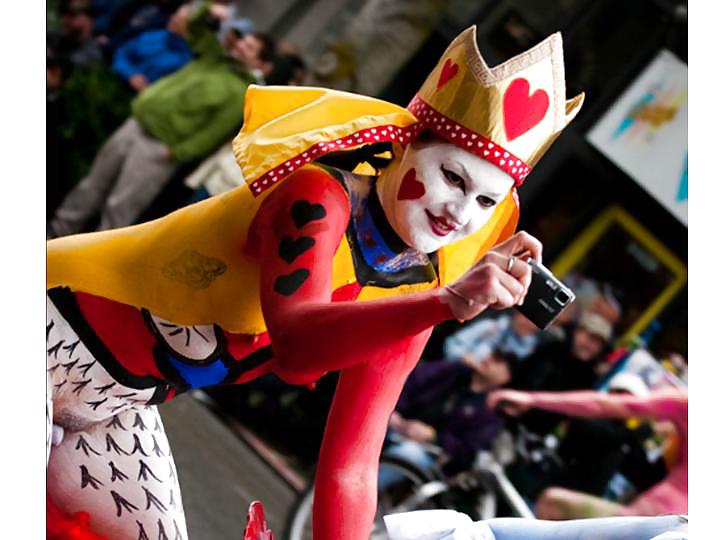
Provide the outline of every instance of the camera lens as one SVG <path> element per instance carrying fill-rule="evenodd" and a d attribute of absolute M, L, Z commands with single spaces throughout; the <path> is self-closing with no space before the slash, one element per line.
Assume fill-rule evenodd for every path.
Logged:
<path fill-rule="evenodd" d="M 559 304 L 564 306 L 569 301 L 569 297 L 568 294 L 563 291 L 558 291 L 555 296 L 555 299 Z"/>

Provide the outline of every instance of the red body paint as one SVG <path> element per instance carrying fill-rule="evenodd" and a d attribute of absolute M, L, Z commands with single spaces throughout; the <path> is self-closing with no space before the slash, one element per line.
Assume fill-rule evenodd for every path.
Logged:
<path fill-rule="evenodd" d="M 412 168 L 407 171 L 402 180 L 397 199 L 400 200 L 413 200 L 421 198 L 425 193 L 425 188 L 423 183 L 416 178 L 416 170 Z"/>

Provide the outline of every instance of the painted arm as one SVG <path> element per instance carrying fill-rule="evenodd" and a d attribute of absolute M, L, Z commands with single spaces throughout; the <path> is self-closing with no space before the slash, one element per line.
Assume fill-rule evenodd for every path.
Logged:
<path fill-rule="evenodd" d="M 366 362 L 342 371 L 327 422 L 317 468 L 313 514 L 313 539 L 318 540 L 365 540 L 369 538 L 376 510 L 378 462 L 389 418 L 408 375 L 416 364 L 431 332 L 430 328 L 417 336 L 403 339 L 387 347 L 385 354 L 390 363 Z"/>
<path fill-rule="evenodd" d="M 677 421 L 687 414 L 687 395 L 675 391 L 669 392 L 659 391 L 646 397 L 638 397 L 630 395 L 609 394 L 591 391 L 561 392 L 525 392 L 502 390 L 493 393 L 489 401 L 493 407 L 504 400 L 525 407 L 532 407 L 567 415 L 589 418 L 613 418 L 624 419 L 632 417 L 652 417 L 656 419 Z"/>
<path fill-rule="evenodd" d="M 315 378 L 325 372 L 346 368 L 362 362 L 386 364 L 395 358 L 387 351 L 453 316 L 438 289 L 395 298 L 364 302 L 343 301 L 331 303 L 333 258 L 346 229 L 349 218 L 349 201 L 342 187 L 322 169 L 311 167 L 297 172 L 283 183 L 263 204 L 252 232 L 260 249 L 262 310 L 278 363 L 278 374 L 290 382 L 307 382 L 308 374 Z"/>

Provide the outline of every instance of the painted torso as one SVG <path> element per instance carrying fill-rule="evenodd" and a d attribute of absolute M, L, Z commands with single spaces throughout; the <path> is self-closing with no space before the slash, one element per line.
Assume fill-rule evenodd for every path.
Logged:
<path fill-rule="evenodd" d="M 177 295 L 210 289 L 229 274 L 247 277 L 239 280 L 235 288 L 243 292 L 242 308 L 257 310 L 252 314 L 245 314 L 245 323 L 228 330 L 221 319 L 208 320 L 199 315 L 196 324 L 184 324 L 163 312 L 163 318 L 143 305 L 135 306 L 68 284 L 50 289 L 48 296 L 58 314 L 52 324 L 69 326 L 93 358 L 107 371 L 109 379 L 133 391 L 142 389 L 145 402 L 158 403 L 190 389 L 226 383 L 242 383 L 274 370 L 275 363 L 260 306 L 259 264 L 253 256 L 255 236 L 262 234 L 263 220 L 245 220 L 248 226 L 244 231 L 240 230 L 235 244 L 242 257 L 242 268 L 233 268 L 233 263 L 210 252 L 184 251 L 161 270 L 166 281 L 174 282 Z M 350 209 L 350 216 L 332 262 L 332 301 L 362 300 L 393 296 L 435 287 L 437 283 L 437 260 L 402 245 L 385 219 L 374 188 L 375 177 L 361 176 L 337 170 L 314 167 L 335 179 L 344 189 Z M 70 342 L 48 337 L 48 368 L 53 370 L 53 383 L 62 387 L 66 378 L 58 367 L 57 351 Z M 289 262 L 307 248 L 301 236 L 280 243 L 278 255 Z M 298 216 L 313 209 L 298 207 Z M 259 217 L 264 210 L 262 204 L 257 211 Z M 212 304 L 212 295 L 204 299 Z M 304 383 L 312 383 L 313 377 L 309 377 Z"/>

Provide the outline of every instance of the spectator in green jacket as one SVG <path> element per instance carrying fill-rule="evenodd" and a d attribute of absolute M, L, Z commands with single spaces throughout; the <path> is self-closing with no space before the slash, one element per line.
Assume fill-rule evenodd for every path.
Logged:
<path fill-rule="evenodd" d="M 237 131 L 242 123 L 244 96 L 247 86 L 256 81 L 248 70 L 263 66 L 272 56 L 272 42 L 263 36 L 253 35 L 255 48 L 246 47 L 247 36 L 237 34 L 218 41 L 216 31 L 221 20 L 229 16 L 227 6 L 202 2 L 188 16 L 188 40 L 197 57 L 178 71 L 155 82 L 133 100 L 131 117 L 113 133 L 97 154 L 88 174 L 70 193 L 59 207 L 49 225 L 48 236 L 60 236 L 81 232 L 90 219 L 100 213 L 99 231 L 133 224 L 182 165 L 198 161 L 211 153 Z"/>

